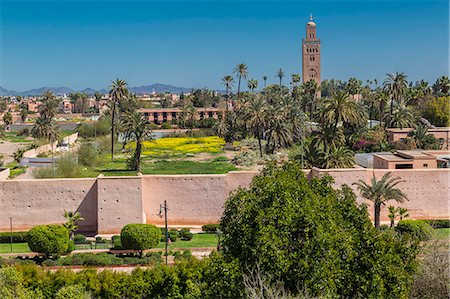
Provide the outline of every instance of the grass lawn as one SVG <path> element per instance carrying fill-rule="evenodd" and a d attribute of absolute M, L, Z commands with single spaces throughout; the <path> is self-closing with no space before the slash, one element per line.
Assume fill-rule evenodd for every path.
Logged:
<path fill-rule="evenodd" d="M 31 250 L 29 248 L 27 243 L 13 243 L 13 253 L 24 253 L 31 252 Z M 0 243 L 0 253 L 9 253 L 11 252 L 11 248 L 9 243 Z"/>
<path fill-rule="evenodd" d="M 29 136 L 20 136 L 15 132 L 5 132 L 4 135 L 4 137 L 0 138 L 0 140 L 5 140 L 11 142 L 18 142 L 22 143 L 31 142 L 34 140 L 29 140 L 25 139 Z"/>
<path fill-rule="evenodd" d="M 216 247 L 217 245 L 217 236 L 214 234 L 209 234 L 201 233 L 199 234 L 195 234 L 193 235 L 193 239 L 189 241 L 183 241 L 179 239 L 175 242 L 172 243 L 168 245 L 169 250 L 181 248 L 191 248 L 212 247 Z M 161 241 L 157 247 L 158 248 L 164 249 L 165 247 L 165 243 Z"/>
<path fill-rule="evenodd" d="M 12 179 L 26 172 L 27 167 L 19 166 L 19 163 L 16 161 L 12 161 L 5 166 L 9 168 L 10 168 L 10 173 L 9 178 Z"/>
<path fill-rule="evenodd" d="M 450 228 L 438 228 L 440 229 L 435 229 L 436 233 L 436 237 L 439 239 L 450 239 Z"/>

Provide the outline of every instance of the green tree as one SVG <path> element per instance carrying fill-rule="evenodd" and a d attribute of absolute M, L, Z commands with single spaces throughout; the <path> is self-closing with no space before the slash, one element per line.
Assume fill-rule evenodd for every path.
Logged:
<path fill-rule="evenodd" d="M 262 151 L 262 142 L 264 127 L 266 103 L 263 97 L 259 96 L 255 96 L 248 104 L 246 114 L 247 124 L 258 140 L 259 150 L 261 158 L 263 154 Z"/>
<path fill-rule="evenodd" d="M 248 75 L 248 68 L 246 64 L 242 63 L 240 63 L 235 67 L 234 72 L 238 77 L 238 88 L 237 92 L 238 100 L 240 99 L 241 94 L 240 89 L 241 85 L 241 81 L 242 79 L 246 79 Z"/>
<path fill-rule="evenodd" d="M 381 205 L 385 205 L 389 201 L 394 200 L 402 204 L 407 198 L 404 192 L 395 186 L 405 181 L 400 179 L 400 177 L 392 177 L 392 172 L 386 172 L 379 181 L 373 174 L 370 185 L 361 180 L 353 184 L 357 186 L 357 187 L 360 192 L 361 196 L 373 202 L 374 206 L 374 224 L 377 229 L 380 225 L 380 219 Z"/>
<path fill-rule="evenodd" d="M 116 79 L 116 81 L 113 81 L 109 93 L 110 98 L 112 102 L 111 121 L 111 160 L 114 160 L 114 148 L 115 132 L 116 108 L 119 102 L 128 97 L 129 92 L 127 87 L 128 83 L 124 80 L 120 79 Z"/>
<path fill-rule="evenodd" d="M 67 251 L 69 243 L 69 234 L 67 230 L 64 226 L 56 225 L 40 225 L 32 228 L 28 233 L 28 244 L 31 250 L 31 251 L 45 254 L 48 257 L 54 254 L 61 254 Z"/>
<path fill-rule="evenodd" d="M 255 90 L 256 89 L 258 88 L 258 81 L 255 79 L 251 79 L 246 83 L 248 83 L 248 87 L 251 91 L 253 94 Z"/>
<path fill-rule="evenodd" d="M 393 206 L 389 206 L 388 209 L 389 213 L 388 216 L 390 220 L 390 226 L 392 229 L 395 225 L 395 220 L 398 215 L 398 208 L 397 208 Z"/>
<path fill-rule="evenodd" d="M 128 224 L 123 227 L 120 234 L 122 247 L 125 249 L 130 249 L 139 251 L 139 252 L 142 257 L 143 250 L 150 249 L 156 246 L 159 242 L 161 238 L 161 230 L 155 226 L 150 224 Z"/>
<path fill-rule="evenodd" d="M 136 148 L 133 155 L 131 162 L 132 170 L 140 172 L 141 162 L 142 144 L 145 139 L 151 138 L 152 130 L 151 125 L 146 117 L 139 112 L 135 111 L 136 112 L 129 112 L 123 115 L 121 123 L 124 133 L 136 142 Z"/>
<path fill-rule="evenodd" d="M 409 128 L 413 126 L 414 121 L 414 117 L 410 109 L 404 105 L 402 104 L 396 104 L 395 107 L 389 117 L 387 123 L 388 123 L 388 127 L 393 128 Z"/>
<path fill-rule="evenodd" d="M 78 225 L 80 222 L 85 220 L 85 219 L 79 212 L 65 211 L 63 212 L 63 216 L 66 220 L 66 223 L 62 225 L 67 229 L 68 233 L 69 231 L 70 240 L 73 240 L 74 234 L 74 232 L 78 229 Z"/>
<path fill-rule="evenodd" d="M 226 91 L 226 110 L 228 111 L 230 95 L 230 91 L 231 92 L 233 87 L 234 81 L 233 77 L 230 75 L 224 75 L 226 76 L 222 77 L 222 83 L 225 87 Z"/>
<path fill-rule="evenodd" d="M 9 111 L 5 113 L 3 117 L 3 120 L 7 127 L 8 126 L 11 124 L 12 124 L 12 115 Z"/>
<path fill-rule="evenodd" d="M 277 75 L 275 75 L 279 78 L 279 82 L 280 90 L 282 90 L 282 80 L 285 75 L 285 73 L 283 69 L 281 68 L 277 71 Z"/>
<path fill-rule="evenodd" d="M 263 78 L 264 86 L 264 90 L 267 86 L 267 79 L 268 79 L 267 75 L 264 75 Z"/>
<path fill-rule="evenodd" d="M 61 135 L 61 132 L 59 127 L 54 120 L 50 119 L 50 120 L 45 119 L 42 116 L 37 118 L 33 127 L 32 128 L 31 133 L 34 138 L 43 138 L 49 141 L 53 142 L 59 139 Z"/>
<path fill-rule="evenodd" d="M 47 122 L 48 122 L 55 117 L 58 109 L 59 103 L 59 101 L 56 96 L 52 91 L 49 90 L 45 92 L 44 93 L 41 99 L 41 104 L 38 109 L 41 117 Z"/>
<path fill-rule="evenodd" d="M 256 265 L 269 277 L 272 283 L 282 283 L 287 290 L 295 295 L 304 290 L 312 297 L 350 298 L 356 295 L 362 298 L 398 298 L 407 297 L 412 279 L 416 253 L 416 243 L 405 241 L 391 231 L 384 232 L 375 229 L 370 222 L 366 206 L 356 205 L 355 196 L 348 186 L 343 186 L 341 190 L 333 190 L 330 177 L 316 178 L 309 182 L 298 163 L 289 163 L 279 167 L 271 165 L 253 180 L 248 189 L 238 189 L 227 199 L 221 222 L 223 251 L 226 258 L 239 260 L 241 269 L 254 269 Z"/>
<path fill-rule="evenodd" d="M 448 77 L 447 76 L 443 76 L 439 78 L 438 78 L 435 84 L 434 85 L 434 89 L 436 93 L 440 92 L 445 95 L 449 93 L 450 87 L 450 81 Z"/>
<path fill-rule="evenodd" d="M 434 98 L 427 102 L 423 113 L 423 117 L 430 121 L 434 125 L 440 127 L 446 127 L 450 126 L 450 113 L 449 115 L 450 107 L 450 96 Z"/>
<path fill-rule="evenodd" d="M 337 168 L 350 168 L 354 166 L 355 160 L 354 152 L 344 146 L 338 147 L 329 147 L 322 157 L 318 157 L 318 159 L 321 163 L 320 168 L 328 169 Z"/>
<path fill-rule="evenodd" d="M 339 92 L 331 98 L 326 98 L 323 105 L 322 120 L 328 124 L 332 126 L 334 134 L 335 134 L 339 122 L 355 123 L 358 119 L 356 104 L 351 98 L 350 100 L 349 94 L 345 92 Z"/>
<path fill-rule="evenodd" d="M 387 77 L 383 83 L 384 90 L 389 96 L 391 100 L 390 103 L 390 116 L 392 115 L 394 106 L 394 100 L 398 105 L 405 94 L 408 87 L 407 76 L 403 73 L 399 73 L 397 72 L 393 74 L 387 74 L 386 73 Z"/>
<path fill-rule="evenodd" d="M 20 114 L 22 122 L 25 122 L 27 118 L 29 112 L 27 107 L 26 106 L 22 106 L 20 110 Z"/>
<path fill-rule="evenodd" d="M 346 90 L 349 94 L 354 95 L 361 93 L 362 89 L 362 81 L 357 79 L 353 77 L 351 77 L 348 81 L 345 87 Z"/>

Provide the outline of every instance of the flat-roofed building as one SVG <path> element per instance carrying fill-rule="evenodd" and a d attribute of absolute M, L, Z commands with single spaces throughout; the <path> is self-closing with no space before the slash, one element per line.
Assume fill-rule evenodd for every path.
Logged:
<path fill-rule="evenodd" d="M 450 151 L 431 151 L 412 150 L 408 151 L 397 151 L 394 153 L 373 153 L 373 168 L 378 169 L 419 169 L 448 168 L 450 159 Z"/>
<path fill-rule="evenodd" d="M 170 123 L 176 123 L 176 121 L 182 117 L 183 111 L 181 108 L 157 108 L 153 109 L 145 108 L 140 108 L 139 112 L 143 113 L 146 118 L 151 122 L 157 124 L 161 124 L 165 122 Z M 223 112 L 223 109 L 215 108 L 196 108 L 195 119 L 197 120 L 201 120 L 209 118 L 218 119 L 220 114 Z"/>
<path fill-rule="evenodd" d="M 440 144 L 442 144 L 442 149 L 449 149 L 450 139 L 450 127 L 439 127 L 437 128 L 429 128 L 428 133 L 432 135 L 439 140 Z M 389 142 L 405 141 L 409 134 L 414 131 L 414 128 L 388 128 L 387 130 L 389 137 Z"/>

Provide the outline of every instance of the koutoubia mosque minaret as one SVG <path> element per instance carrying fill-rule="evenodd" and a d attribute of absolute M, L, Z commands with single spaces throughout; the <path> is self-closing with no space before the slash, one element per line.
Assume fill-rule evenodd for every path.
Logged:
<path fill-rule="evenodd" d="M 320 39 L 317 38 L 316 31 L 316 25 L 311 13 L 310 20 L 306 26 L 306 38 L 302 39 L 302 78 L 304 83 L 312 79 L 316 81 L 319 87 L 321 82 L 320 48 Z"/>

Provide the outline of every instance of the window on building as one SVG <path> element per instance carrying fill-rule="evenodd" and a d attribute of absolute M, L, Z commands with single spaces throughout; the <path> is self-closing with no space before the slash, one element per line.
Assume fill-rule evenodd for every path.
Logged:
<path fill-rule="evenodd" d="M 413 168 L 413 164 L 396 164 L 395 167 L 395 169 L 411 169 Z"/>
<path fill-rule="evenodd" d="M 424 166 L 422 167 L 428 167 L 428 164 L 426 163 L 422 165 Z"/>

